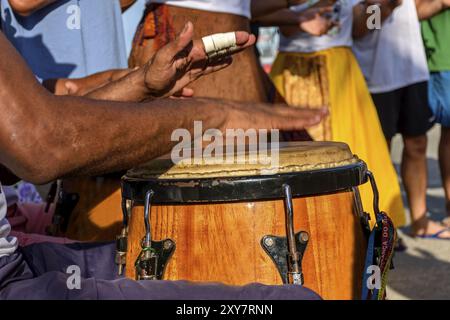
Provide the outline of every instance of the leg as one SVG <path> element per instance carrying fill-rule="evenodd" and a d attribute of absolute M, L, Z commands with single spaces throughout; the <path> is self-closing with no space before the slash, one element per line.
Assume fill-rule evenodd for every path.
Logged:
<path fill-rule="evenodd" d="M 34 245 L 24 248 L 23 253 L 16 253 L 9 257 L 0 258 L 0 300 L 13 299 L 139 299 L 160 300 L 164 299 L 179 300 L 205 299 L 248 300 L 270 299 L 281 300 L 317 300 L 321 298 L 309 289 L 297 285 L 275 286 L 268 286 L 260 284 L 252 284 L 244 286 L 228 286 L 220 284 L 208 283 L 201 284 L 182 281 L 138 281 L 117 277 L 114 261 L 114 244 L 85 244 L 68 245 L 44 244 Z M 80 278 L 79 287 L 71 290 L 68 287 L 77 283 L 72 281 L 74 273 L 66 272 L 67 268 L 74 265 L 80 267 Z"/>
<path fill-rule="evenodd" d="M 432 113 L 428 106 L 427 83 L 419 83 L 406 88 L 403 100 L 403 104 L 401 114 L 401 131 L 403 136 L 404 146 L 401 168 L 401 172 L 403 181 L 407 195 L 410 209 L 412 223 L 411 227 L 413 236 L 426 236 L 435 234 L 446 229 L 442 225 L 436 222 L 429 220 L 427 216 L 426 192 L 427 188 L 427 161 L 426 157 L 427 139 L 426 133 L 432 127 Z M 440 238 L 450 238 L 450 231 L 447 231 L 439 235 Z"/>
<path fill-rule="evenodd" d="M 447 216 L 450 216 L 450 128 L 442 127 L 441 133 L 441 137 L 439 147 L 439 161 L 440 167 L 443 186 L 445 191 L 446 203 L 446 208 Z"/>
<path fill-rule="evenodd" d="M 443 186 L 445 191 L 446 201 L 446 210 L 447 216 L 450 216 L 450 89 L 450 72 L 431 72 L 428 89 L 430 106 L 436 119 L 436 121 L 442 125 L 440 142 L 439 147 L 439 161 Z M 450 218 L 448 218 L 443 221 L 448 226 L 450 226 Z"/>
<path fill-rule="evenodd" d="M 427 210 L 426 201 L 427 177 L 427 164 L 426 155 L 427 137 L 424 135 L 416 137 L 404 137 L 404 148 L 401 169 L 402 177 L 407 195 L 412 221 L 412 234 L 421 236 L 426 235 L 432 235 L 446 228 L 440 224 L 429 220 L 426 215 Z M 439 238 L 450 238 L 450 230 L 441 234 Z"/>

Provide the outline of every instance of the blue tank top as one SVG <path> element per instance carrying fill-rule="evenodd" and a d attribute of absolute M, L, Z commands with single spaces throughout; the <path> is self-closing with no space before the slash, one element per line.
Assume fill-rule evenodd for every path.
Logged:
<path fill-rule="evenodd" d="M 14 13 L 9 4 L 9 0 L 1 0 L 1 18 L 3 32 L 24 58 L 39 80 L 55 78 L 77 78 L 82 77 L 106 70 L 127 67 L 127 61 L 122 18 L 119 0 L 58 0 L 54 3 L 26 17 Z"/>

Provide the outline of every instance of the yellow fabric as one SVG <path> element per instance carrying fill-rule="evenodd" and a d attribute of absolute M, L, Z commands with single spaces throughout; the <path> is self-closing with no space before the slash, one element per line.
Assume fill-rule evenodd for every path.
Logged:
<path fill-rule="evenodd" d="M 321 102 L 326 102 L 330 110 L 330 117 L 318 128 L 313 128 L 310 132 L 315 139 L 328 139 L 347 143 L 355 154 L 367 163 L 368 167 L 374 174 L 380 193 L 380 209 L 387 212 L 397 227 L 405 225 L 405 213 L 398 180 L 379 121 L 377 113 L 364 79 L 354 56 L 350 49 L 345 47 L 339 47 L 313 53 L 280 53 L 277 58 L 272 68 L 271 77 L 277 89 L 290 105 L 297 105 L 302 102 L 303 106 L 318 107 Z M 368 183 L 360 188 L 363 205 L 365 210 L 372 213 L 373 194 Z M 307 63 L 306 68 L 303 64 Z"/>

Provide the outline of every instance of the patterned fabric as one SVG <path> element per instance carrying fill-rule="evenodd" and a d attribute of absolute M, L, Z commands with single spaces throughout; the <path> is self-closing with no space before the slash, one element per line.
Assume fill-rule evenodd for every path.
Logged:
<path fill-rule="evenodd" d="M 175 39 L 176 35 L 174 29 L 169 6 L 162 4 L 148 4 L 145 11 L 142 19 L 137 29 L 133 42 L 133 46 L 129 61 L 130 67 L 137 67 L 138 56 L 142 54 L 150 44 L 152 47 L 152 52 L 155 52 Z"/>
<path fill-rule="evenodd" d="M 271 77 L 276 87 L 290 105 L 297 105 L 303 102 L 303 106 L 315 107 L 324 105 L 329 107 L 330 115 L 326 121 L 309 131 L 316 139 L 329 138 L 333 141 L 339 141 L 347 143 L 355 154 L 367 163 L 369 168 L 374 174 L 380 188 L 380 208 L 389 213 L 397 228 L 405 224 L 405 214 L 398 179 L 392 163 L 376 110 L 360 69 L 351 49 L 346 47 L 339 47 L 312 53 L 280 53 L 273 66 Z M 364 208 L 372 208 L 372 191 L 367 183 L 360 187 Z"/>

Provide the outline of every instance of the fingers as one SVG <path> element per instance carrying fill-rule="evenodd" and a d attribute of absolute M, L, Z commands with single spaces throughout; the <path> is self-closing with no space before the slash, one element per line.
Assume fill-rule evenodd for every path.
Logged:
<path fill-rule="evenodd" d="M 320 123 L 329 113 L 324 109 L 313 110 L 309 109 L 304 109 L 290 108 L 289 114 L 286 114 L 282 116 L 278 116 L 275 120 L 274 124 L 278 129 L 283 130 L 300 130 L 306 128 L 311 127 Z"/>
<path fill-rule="evenodd" d="M 328 108 L 316 109 L 304 109 L 288 107 L 280 107 L 278 116 L 274 118 L 275 123 L 274 124 L 278 129 L 283 130 L 299 130 L 313 126 L 319 124 L 328 114 Z"/>
<path fill-rule="evenodd" d="M 175 54 L 184 49 L 190 44 L 193 38 L 194 32 L 194 28 L 193 24 L 189 21 L 189 23 L 188 21 L 179 35 L 176 41 L 176 50 Z"/>
<path fill-rule="evenodd" d="M 236 33 L 235 31 L 236 37 L 236 45 L 242 48 L 247 48 L 254 45 L 256 42 L 256 36 L 247 32 L 241 31 L 237 31 Z"/>
<path fill-rule="evenodd" d="M 230 56 L 237 53 L 242 51 L 252 46 L 256 43 L 256 38 L 254 35 L 244 31 L 238 31 L 234 33 L 235 39 L 235 43 L 224 46 L 225 47 L 220 46 L 220 35 L 219 34 L 208 36 L 201 40 L 195 40 L 193 44 L 193 49 L 189 57 L 193 62 L 207 59 L 208 55 L 215 56 L 212 60 L 220 59 L 224 57 Z M 218 45 L 220 49 L 218 52 L 216 52 L 208 46 L 208 48 L 205 47 L 205 41 L 210 44 L 213 49 L 215 47 L 211 44 L 216 44 L 215 41 L 219 43 Z"/>
<path fill-rule="evenodd" d="M 79 86 L 73 81 L 68 81 L 64 84 L 66 91 L 67 89 L 67 95 L 78 95 L 80 90 Z"/>
<path fill-rule="evenodd" d="M 181 95 L 184 97 L 193 97 L 194 95 L 194 90 L 190 88 L 185 87 L 185 88 L 182 89 Z"/>
<path fill-rule="evenodd" d="M 155 56 L 158 63 L 162 65 L 167 65 L 167 66 L 171 65 L 175 57 L 178 55 L 190 45 L 192 44 L 194 29 L 192 22 L 187 22 L 183 29 L 174 41 L 171 42 L 157 52 Z"/>

